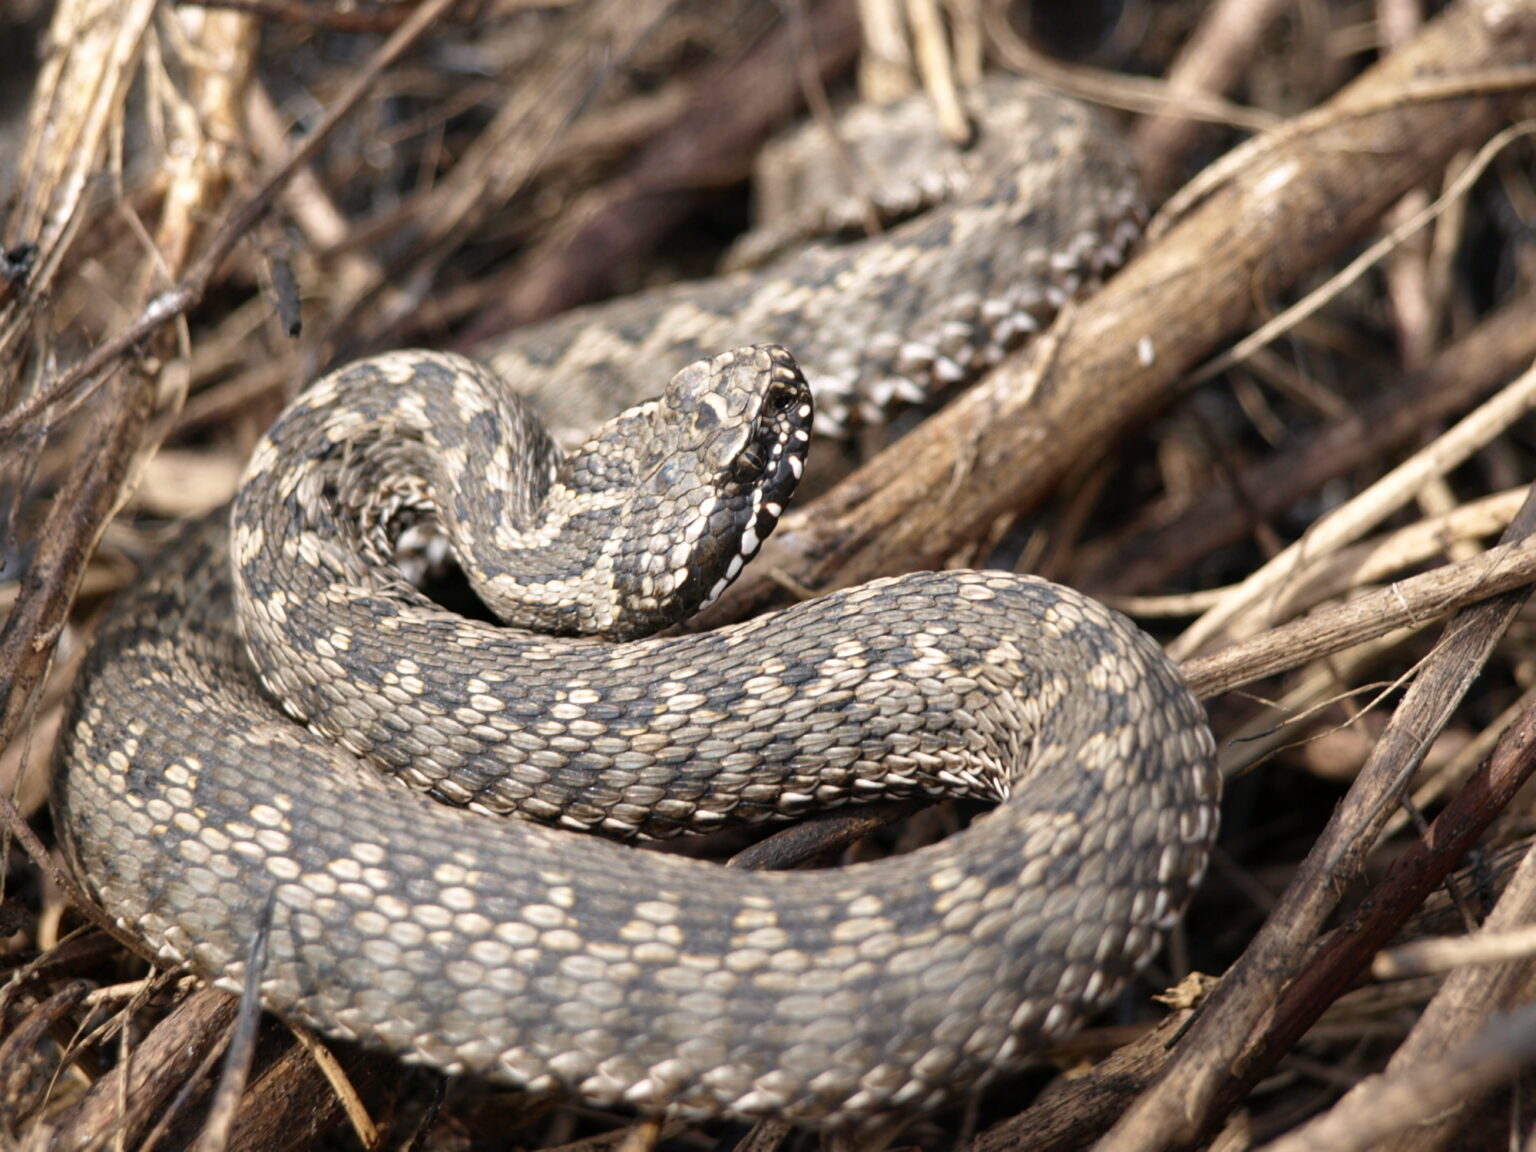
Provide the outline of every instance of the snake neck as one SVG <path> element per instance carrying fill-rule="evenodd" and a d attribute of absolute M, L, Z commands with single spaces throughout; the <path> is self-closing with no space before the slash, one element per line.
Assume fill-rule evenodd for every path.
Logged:
<path fill-rule="evenodd" d="M 349 366 L 322 380 L 287 412 L 256 450 L 232 514 L 238 594 L 248 604 L 276 594 L 278 563 L 300 565 L 315 593 L 424 602 L 397 563 L 404 533 L 419 526 L 440 534 L 476 594 L 501 623 L 542 633 L 626 639 L 647 635 L 687 618 L 719 596 L 770 533 L 802 474 L 811 418 L 808 387 L 787 351 L 754 346 L 700 361 L 677 373 L 663 394 L 612 419 L 569 458 L 556 446 L 535 414 L 488 370 L 460 357 L 417 352 L 395 353 Z"/>

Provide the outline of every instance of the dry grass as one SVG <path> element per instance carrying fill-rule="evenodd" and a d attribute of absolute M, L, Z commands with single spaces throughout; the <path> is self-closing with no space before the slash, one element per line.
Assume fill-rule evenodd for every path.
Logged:
<path fill-rule="evenodd" d="M 897 1137 L 925 1148 L 1084 1148 L 1117 1123 L 1109 1148 L 1162 1148 L 1201 1137 L 1221 1148 L 1536 1147 L 1526 1068 L 1536 1023 L 1514 1010 L 1536 991 L 1526 932 L 1536 881 L 1520 863 L 1536 817 L 1521 786 L 1535 753 L 1532 628 L 1522 595 L 1536 569 L 1525 485 L 1535 472 L 1530 147 L 1521 99 L 1536 81 L 1536 2 L 1463 2 L 1422 27 L 1413 0 L 1129 4 L 1118 33 L 1085 64 L 1052 63 L 1024 45 L 991 5 L 950 4 L 948 54 L 917 23 L 919 56 L 964 78 L 985 55 L 1121 110 L 1160 214 L 1138 259 L 1048 336 L 793 516 L 718 617 L 901 568 L 999 557 L 1114 600 L 1166 637 L 1208 699 L 1230 782 L 1221 854 L 1184 928 L 1115 1022 L 1088 1031 L 1046 1066 Z M 410 342 L 459 346 L 586 299 L 709 269 L 743 216 L 739 177 L 762 139 L 809 92 L 846 90 L 862 41 L 851 0 L 808 2 L 789 23 L 764 0 L 324 4 L 292 0 L 173 7 L 148 0 L 32 0 L 0 11 L 0 174 L 10 199 L 0 246 L 0 788 L 8 839 L 0 927 L 0 1142 L 19 1147 L 296 1147 L 363 1142 L 429 1147 L 749 1144 L 757 1152 L 811 1141 L 778 1125 L 630 1128 L 628 1118 L 523 1101 L 313 1040 L 147 965 L 108 933 L 59 867 L 47 811 L 49 748 L 94 615 L 175 522 L 226 501 L 252 441 L 291 393 L 335 359 Z M 1449 948 L 1448 976 L 1370 961 L 1397 933 L 1459 935 L 1489 920 L 1495 943 Z M 898 49 L 872 30 L 858 74 L 871 90 L 906 75 Z M 246 1051 L 247 1083 L 210 1087 L 225 1050 Z M 1194 972 L 1225 974 L 1219 985 L 1191 978 L 1166 1014 L 1147 995 Z"/>

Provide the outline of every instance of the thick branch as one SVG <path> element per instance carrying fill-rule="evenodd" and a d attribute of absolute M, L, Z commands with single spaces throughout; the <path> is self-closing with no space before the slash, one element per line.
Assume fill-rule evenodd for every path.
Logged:
<path fill-rule="evenodd" d="M 1373 229 L 1383 213 L 1409 188 L 1436 175 L 1452 153 L 1485 140 L 1503 117 L 1493 97 L 1474 95 L 1478 70 L 1522 62 L 1536 52 L 1536 17 L 1508 6 L 1466 4 L 1437 21 L 1415 44 L 1377 66 L 1328 105 L 1253 145 L 1227 168 L 1237 177 L 1217 186 L 1092 299 L 1065 317 L 1049 364 L 1008 361 L 950 407 L 870 462 L 810 508 L 788 516 L 758 562 L 712 619 L 742 615 L 787 598 L 786 586 L 818 590 L 939 563 L 982 536 L 997 517 L 1037 506 L 1068 469 L 1175 395 L 1183 376 L 1250 323 L 1257 308 Z M 1459 94 L 1410 99 L 1402 94 L 1430 75 L 1456 82 Z"/>

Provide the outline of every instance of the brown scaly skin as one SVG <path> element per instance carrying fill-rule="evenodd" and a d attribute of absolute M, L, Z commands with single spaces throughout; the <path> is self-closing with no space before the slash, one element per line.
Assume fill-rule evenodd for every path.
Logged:
<path fill-rule="evenodd" d="M 552 636 L 458 619 L 425 601 L 388 565 L 396 531 L 422 518 L 438 524 L 488 603 L 567 633 L 641 631 L 719 592 L 766 533 L 801 470 L 809 408 L 804 381 L 783 349 L 757 346 L 687 368 L 660 401 L 617 418 L 571 461 L 482 371 L 459 358 L 397 353 L 336 373 L 296 402 L 252 460 L 250 483 L 231 514 L 192 528 L 108 621 L 84 670 L 61 745 L 55 812 L 73 863 L 110 913 L 173 961 L 233 989 L 267 907 L 272 920 L 262 1002 L 284 1016 L 456 1073 L 691 1116 L 773 1114 L 830 1128 L 930 1107 L 1073 1030 L 1150 957 L 1201 875 L 1216 831 L 1219 784 L 1206 720 L 1171 663 L 1127 620 L 1067 589 L 1011 573 L 943 572 L 875 582 L 710 634 L 617 643 L 588 635 Z M 920 793 L 995 798 L 999 807 L 944 843 L 893 860 L 814 873 L 746 874 L 573 835 L 570 826 L 634 839 L 793 816 L 812 807 Z M 555 828 L 493 815 L 512 810 Z M 474 496 L 482 480 L 511 488 Z"/>
<path fill-rule="evenodd" d="M 1120 264 L 1138 231 L 1141 209 L 1130 150 L 1087 105 L 996 77 L 968 94 L 977 138 L 963 154 L 944 145 L 923 98 L 876 110 L 857 109 L 839 132 L 871 179 L 860 191 L 880 191 L 875 178 L 897 168 L 892 210 L 904 216 L 928 198 L 964 189 L 930 211 L 866 241 L 806 247 L 763 268 L 675 286 L 569 312 L 475 350 L 516 389 L 532 396 L 562 443 L 574 443 L 599 419 L 637 403 L 684 365 L 724 349 L 769 341 L 791 348 L 815 394 L 819 435 L 846 436 L 861 422 L 878 422 L 896 402 L 918 402 L 971 380 L 1048 325 L 1061 304 Z M 819 175 L 842 169 L 832 159 L 811 158 L 808 176 L 788 196 L 797 203 L 832 200 Z M 863 202 L 826 208 L 831 223 L 863 220 Z M 788 151 L 807 151 L 797 139 Z"/>

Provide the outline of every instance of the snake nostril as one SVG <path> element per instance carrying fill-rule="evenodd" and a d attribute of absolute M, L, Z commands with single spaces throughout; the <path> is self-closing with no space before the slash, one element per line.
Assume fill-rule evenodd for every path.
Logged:
<path fill-rule="evenodd" d="M 770 414 L 781 415 L 789 412 L 803 399 L 803 390 L 787 382 L 776 380 L 769 390 L 766 399 L 765 408 Z"/>

